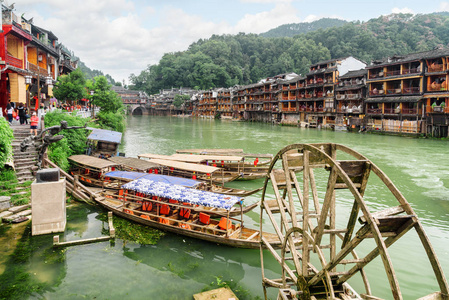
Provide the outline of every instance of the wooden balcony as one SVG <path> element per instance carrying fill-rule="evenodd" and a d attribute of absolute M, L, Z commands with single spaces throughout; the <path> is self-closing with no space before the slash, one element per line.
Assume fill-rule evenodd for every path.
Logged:
<path fill-rule="evenodd" d="M 401 73 L 405 75 L 408 74 L 414 74 L 419 73 L 419 68 L 411 68 L 409 69 L 403 69 L 403 73 Z"/>
<path fill-rule="evenodd" d="M 362 96 L 359 94 L 347 94 L 346 96 L 348 100 L 356 100 L 360 98 Z"/>
<path fill-rule="evenodd" d="M 446 91 L 446 88 L 441 85 L 442 84 L 433 83 L 427 86 L 427 88 L 428 91 Z"/>
<path fill-rule="evenodd" d="M 42 76 L 48 76 L 48 71 L 45 69 L 41 67 L 39 67 L 31 63 L 28 63 L 28 67 L 30 71 L 36 73 L 36 74 L 40 74 Z"/>
<path fill-rule="evenodd" d="M 368 115 L 369 114 L 382 114 L 382 109 L 376 108 L 377 109 L 369 108 L 367 110 Z"/>
<path fill-rule="evenodd" d="M 419 93 L 420 91 L 420 87 L 407 87 L 409 88 L 404 88 L 403 90 L 403 94 L 410 94 Z"/>
<path fill-rule="evenodd" d="M 285 107 L 287 108 L 282 108 L 282 112 L 296 112 L 296 108 L 294 107 Z"/>
<path fill-rule="evenodd" d="M 403 91 L 399 88 L 394 88 L 392 89 L 387 89 L 386 91 L 388 95 L 397 94 L 401 94 L 402 92 Z"/>
<path fill-rule="evenodd" d="M 384 94 L 384 90 L 379 90 L 375 91 L 373 90 L 369 92 L 369 95 L 372 96 L 382 95 Z"/>
<path fill-rule="evenodd" d="M 23 69 L 23 60 L 21 59 L 19 59 L 7 54 L 5 60 L 7 65 L 8 65 L 22 69 Z"/>
<path fill-rule="evenodd" d="M 384 108 L 384 114 L 399 114 L 401 112 L 400 109 L 396 108 Z"/>
<path fill-rule="evenodd" d="M 449 111 L 449 109 L 445 107 L 439 106 L 430 106 L 430 110 L 428 106 L 427 112 L 442 113 L 448 113 Z"/>
<path fill-rule="evenodd" d="M 439 72 L 443 71 L 443 69 L 444 65 L 442 64 L 433 64 L 428 67 L 428 72 Z"/>
<path fill-rule="evenodd" d="M 345 95 L 340 94 L 336 95 L 336 100 L 344 100 L 346 97 L 346 95 Z"/>
<path fill-rule="evenodd" d="M 382 72 L 378 72 L 380 73 L 375 73 L 371 74 L 370 72 L 369 76 L 369 79 L 382 78 L 384 77 L 384 73 Z"/>
<path fill-rule="evenodd" d="M 418 112 L 419 111 L 415 108 L 403 108 L 401 113 L 404 114 L 412 115 L 416 115 Z"/>
<path fill-rule="evenodd" d="M 384 77 L 397 76 L 401 74 L 401 71 L 399 70 L 388 70 L 390 71 L 386 71 L 385 74 L 386 76 Z"/>

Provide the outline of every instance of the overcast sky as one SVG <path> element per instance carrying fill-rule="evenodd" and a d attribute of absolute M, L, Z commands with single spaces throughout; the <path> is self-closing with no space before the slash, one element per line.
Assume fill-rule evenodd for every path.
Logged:
<path fill-rule="evenodd" d="M 348 1 L 326 0 L 201 0 L 194 1 L 184 0 L 46 0 L 5 0 L 6 5 L 15 2 L 15 13 L 19 16 L 23 14 L 26 19 L 33 17 L 34 24 L 53 32 L 63 44 L 73 51 L 89 67 L 110 75 L 117 81 L 127 80 L 131 73 L 138 74 L 150 64 L 157 64 L 164 53 L 186 50 L 190 44 L 201 38 L 208 38 L 213 34 L 262 33 L 283 24 L 313 21 L 325 17 L 337 18 L 349 21 L 364 21 L 384 15 L 401 12 L 407 13 L 420 14 L 442 11 L 449 11 L 449 1 L 429 0 L 352 0 Z"/>

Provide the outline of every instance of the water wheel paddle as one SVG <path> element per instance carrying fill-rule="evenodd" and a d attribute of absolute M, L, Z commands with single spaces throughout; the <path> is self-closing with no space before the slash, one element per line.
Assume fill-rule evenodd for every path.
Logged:
<path fill-rule="evenodd" d="M 433 294 L 425 296 L 421 299 L 448 299 L 449 290 L 448 285 L 437 258 L 420 222 L 408 202 L 391 181 L 376 165 L 359 153 L 343 145 L 326 143 L 328 144 L 293 144 L 282 149 L 274 158 L 269 168 L 262 193 L 260 223 L 260 232 L 275 232 L 282 243 L 282 250 L 276 250 L 261 234 L 261 265 L 263 290 L 267 299 L 267 288 L 278 288 L 278 299 L 381 299 L 372 294 L 365 267 L 376 258 L 380 256 L 393 300 L 403 298 L 388 248 L 414 228 L 428 257 L 440 290 Z M 378 177 L 392 198 L 397 200 L 397 206 L 389 207 L 380 211 L 371 211 L 364 199 L 365 192 L 369 188 L 368 180 L 373 173 Z M 272 272 L 264 269 L 265 261 L 275 258 L 281 269 L 281 278 L 267 278 Z M 341 195 L 352 204 L 352 209 L 342 215 L 337 215 L 336 204 Z M 359 294 L 351 288 L 347 281 L 356 275 L 360 277 L 365 290 Z M 327 181 L 320 191 L 315 175 L 316 168 L 326 173 Z M 276 199 L 267 199 L 267 188 L 272 188 Z M 364 241 L 364 256 L 359 256 L 356 251 Z M 349 157 L 351 159 L 337 160 L 337 156 Z"/>

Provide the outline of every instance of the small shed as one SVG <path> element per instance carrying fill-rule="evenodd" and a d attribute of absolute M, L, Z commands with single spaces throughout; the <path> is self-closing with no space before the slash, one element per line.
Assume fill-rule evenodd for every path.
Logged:
<path fill-rule="evenodd" d="M 92 156 L 104 158 L 109 157 L 116 156 L 118 153 L 118 146 L 121 142 L 122 134 L 121 132 L 114 131 L 102 129 L 92 128 L 88 128 L 93 130 L 88 137 L 88 147 L 87 154 Z"/>

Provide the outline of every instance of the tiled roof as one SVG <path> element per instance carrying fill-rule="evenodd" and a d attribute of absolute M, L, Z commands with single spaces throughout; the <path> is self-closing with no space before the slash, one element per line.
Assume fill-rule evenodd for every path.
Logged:
<path fill-rule="evenodd" d="M 449 49 L 436 49 L 428 51 L 408 54 L 406 55 L 397 55 L 379 60 L 374 61 L 371 65 L 367 66 L 367 69 L 379 67 L 389 65 L 422 60 L 423 59 L 429 59 L 441 57 L 445 56 L 449 56 Z"/>
<path fill-rule="evenodd" d="M 344 79 L 348 78 L 359 77 L 363 76 L 367 74 L 367 70 L 366 69 L 362 69 L 360 70 L 356 70 L 347 72 L 345 75 L 341 76 L 339 76 L 340 79 Z"/>

